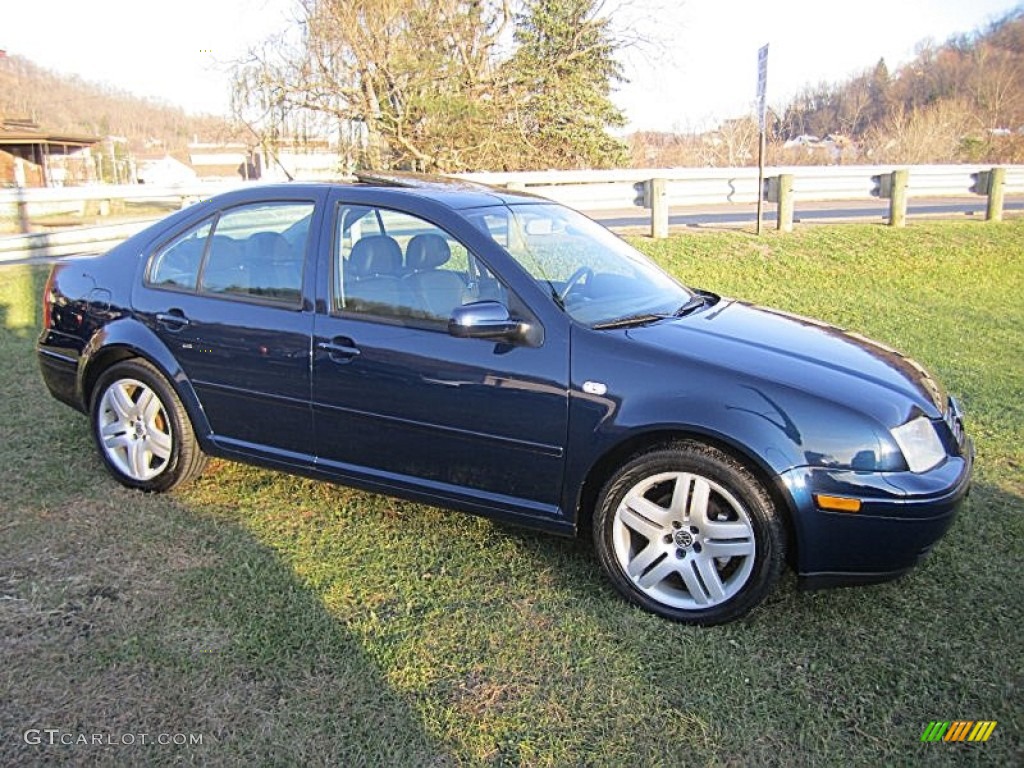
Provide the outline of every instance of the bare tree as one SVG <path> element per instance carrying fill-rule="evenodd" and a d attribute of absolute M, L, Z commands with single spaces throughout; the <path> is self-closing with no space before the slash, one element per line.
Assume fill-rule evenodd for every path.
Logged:
<path fill-rule="evenodd" d="M 914 110 L 908 110 L 902 107 L 896 109 L 885 124 L 871 130 L 864 139 L 868 155 L 875 162 L 892 162 L 922 164 L 955 161 L 960 160 L 965 149 L 964 138 L 980 125 L 972 107 L 967 101 L 946 99 L 926 107 Z"/>
<path fill-rule="evenodd" d="M 1024 69 L 1020 56 L 1008 50 L 985 44 L 977 47 L 972 53 L 970 70 L 966 80 L 967 89 L 987 127 L 996 128 L 1004 127 L 1021 118 L 1021 88 L 1024 84 Z"/>
<path fill-rule="evenodd" d="M 511 19 L 510 1 L 460 0 L 299 0 L 299 28 L 267 41 L 236 68 L 234 111 L 267 137 L 298 113 L 330 116 L 340 125 L 356 126 L 365 138 L 367 165 L 380 166 L 392 158 L 399 164 L 424 169 L 459 167 L 462 152 L 488 140 L 481 129 L 496 89 L 494 50 Z"/>

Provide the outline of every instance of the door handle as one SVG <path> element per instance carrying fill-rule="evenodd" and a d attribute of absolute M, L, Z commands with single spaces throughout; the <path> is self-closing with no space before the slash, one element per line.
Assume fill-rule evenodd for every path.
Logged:
<path fill-rule="evenodd" d="M 326 351 L 331 359 L 337 362 L 347 362 L 361 354 L 360 350 L 351 339 L 343 338 L 337 338 L 330 341 L 318 342 L 317 348 Z"/>
<path fill-rule="evenodd" d="M 174 331 L 179 330 L 189 325 L 190 321 L 181 310 L 173 309 L 166 313 L 157 313 L 156 320 L 163 325 L 170 331 Z"/>

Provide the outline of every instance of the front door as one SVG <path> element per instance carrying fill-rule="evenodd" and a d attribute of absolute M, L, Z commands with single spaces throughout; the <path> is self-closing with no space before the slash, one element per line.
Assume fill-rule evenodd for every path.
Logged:
<path fill-rule="evenodd" d="M 357 475 L 372 487 L 374 478 L 387 485 L 405 487 L 439 503 L 453 502 L 489 513 L 511 512 L 547 518 L 558 514 L 567 430 L 568 347 L 552 339 L 541 345 L 496 343 L 488 340 L 455 338 L 447 333 L 447 321 L 455 305 L 483 299 L 501 300 L 520 314 L 528 311 L 497 278 L 452 235 L 424 219 L 401 211 L 374 206 L 341 205 L 336 209 L 329 306 L 315 317 L 313 363 L 313 401 L 318 462 L 325 470 L 341 475 Z"/>

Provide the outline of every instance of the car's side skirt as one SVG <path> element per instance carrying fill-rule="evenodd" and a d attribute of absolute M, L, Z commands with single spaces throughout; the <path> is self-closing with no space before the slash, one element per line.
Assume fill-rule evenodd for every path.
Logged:
<path fill-rule="evenodd" d="M 444 483 L 335 462 L 326 462 L 309 455 L 271 449 L 217 436 L 212 436 L 206 441 L 208 453 L 228 459 L 372 492 L 393 496 L 415 502 L 457 510 L 534 529 L 567 536 L 575 536 L 575 526 L 565 518 L 561 509 L 519 498 L 459 487 Z"/>

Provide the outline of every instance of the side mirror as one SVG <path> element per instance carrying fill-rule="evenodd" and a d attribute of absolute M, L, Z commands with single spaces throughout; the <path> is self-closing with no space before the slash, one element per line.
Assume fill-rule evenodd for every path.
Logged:
<path fill-rule="evenodd" d="M 476 338 L 508 341 L 522 338 L 528 329 L 527 323 L 511 318 L 507 307 L 496 301 L 479 301 L 455 307 L 448 322 L 448 331 L 451 336 L 462 338 Z"/>

